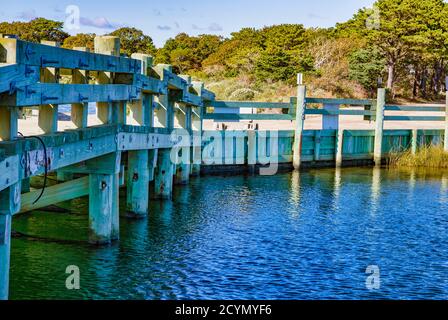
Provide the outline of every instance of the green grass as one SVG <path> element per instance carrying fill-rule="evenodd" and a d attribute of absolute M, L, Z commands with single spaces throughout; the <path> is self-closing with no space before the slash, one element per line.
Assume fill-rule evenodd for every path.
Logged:
<path fill-rule="evenodd" d="M 415 168 L 448 168 L 448 152 L 444 151 L 443 147 L 439 145 L 422 146 L 414 155 L 411 150 L 399 153 L 393 153 L 389 155 L 388 162 L 389 167 Z"/>

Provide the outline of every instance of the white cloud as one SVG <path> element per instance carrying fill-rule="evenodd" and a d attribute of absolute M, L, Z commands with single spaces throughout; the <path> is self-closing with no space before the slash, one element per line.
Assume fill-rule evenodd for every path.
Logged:
<path fill-rule="evenodd" d="M 95 19 L 91 19 L 86 17 L 81 17 L 80 19 L 80 23 L 85 26 L 96 27 L 96 28 L 105 29 L 114 29 L 119 28 L 123 25 L 118 24 L 120 23 L 111 22 L 105 18 L 103 17 L 96 17 Z"/>

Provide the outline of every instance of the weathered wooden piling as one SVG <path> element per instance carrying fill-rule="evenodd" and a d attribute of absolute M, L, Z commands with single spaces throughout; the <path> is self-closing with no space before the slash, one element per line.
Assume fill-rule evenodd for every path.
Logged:
<path fill-rule="evenodd" d="M 255 166 L 257 162 L 257 132 L 254 130 L 249 130 L 247 131 L 248 143 L 248 159 L 249 170 L 252 175 L 255 171 Z"/>
<path fill-rule="evenodd" d="M 5 189 L 0 191 L 0 300 L 5 300 L 8 298 L 9 286 L 9 276 L 11 241 L 11 231 L 12 215 L 19 212 L 21 204 L 21 184 L 19 179 L 19 182 L 13 184 Z M 17 128 L 18 116 L 17 109 L 13 107 L 0 107 L 0 141 L 10 141 L 16 139 L 17 135 Z M 7 160 L 0 164 L 0 172 L 4 172 L 19 169 L 12 166 L 14 165 Z M 8 177 L 5 182 L 10 182 Z"/>
<path fill-rule="evenodd" d="M 118 151 L 110 154 L 90 160 L 86 162 L 88 172 L 90 172 L 89 177 L 89 242 L 93 244 L 106 244 L 119 238 L 119 179 L 121 155 Z"/>
<path fill-rule="evenodd" d="M 191 157 L 192 161 L 191 170 L 191 176 L 198 176 L 200 175 L 202 160 L 202 147 L 203 117 L 204 108 L 206 108 L 206 104 L 202 107 L 198 107 L 195 113 L 193 108 L 192 121 L 192 153 Z M 200 81 L 193 81 L 192 84 L 193 88 L 198 96 L 202 97 L 202 92 L 204 88 L 204 83 Z"/>
<path fill-rule="evenodd" d="M 164 199 L 169 200 L 172 198 L 173 178 L 174 168 L 173 164 L 171 160 L 171 149 L 158 149 L 157 167 L 156 167 L 154 175 L 155 175 L 154 184 L 154 199 Z"/>
<path fill-rule="evenodd" d="M 386 98 L 386 92 L 384 88 L 379 88 L 377 96 L 376 115 L 375 132 L 374 155 L 374 161 L 376 166 L 381 166 L 382 160 L 382 146 L 383 138 L 384 118 L 384 114 Z"/>
<path fill-rule="evenodd" d="M 302 142 L 302 134 L 304 126 L 305 115 L 306 97 L 306 86 L 302 85 L 302 78 L 300 74 L 298 77 L 298 90 L 296 112 L 296 121 L 294 141 L 293 154 L 293 165 L 296 170 L 300 169 L 301 162 Z"/>
<path fill-rule="evenodd" d="M 127 175 L 127 188 L 126 211 L 127 216 L 133 218 L 142 218 L 147 217 L 149 205 L 149 194 L 150 166 L 154 161 L 152 157 L 150 159 L 148 150 L 133 150 L 128 152 Z M 128 103 L 132 120 L 140 126 L 153 127 L 153 95 L 146 93 L 142 93 L 142 98 Z M 142 61 L 141 62 L 142 75 L 147 76 L 149 68 L 152 68 L 152 64 L 153 60 L 152 56 L 145 54 L 133 54 L 132 58 Z"/>
<path fill-rule="evenodd" d="M 412 131 L 411 144 L 411 151 L 414 156 L 417 152 L 418 146 L 418 131 L 417 129 L 413 129 Z"/>
<path fill-rule="evenodd" d="M 165 149 L 159 149 L 157 156 L 157 166 L 154 173 L 154 190 L 153 195 L 155 199 L 171 199 L 172 195 L 173 183 L 175 171 L 175 165 L 171 159 L 171 149 Z M 171 134 L 174 128 L 174 117 L 175 103 L 174 96 L 168 88 L 168 92 L 165 94 L 160 94 L 157 99 L 160 108 L 157 110 L 156 115 L 159 124 L 166 129 L 167 134 Z M 161 78 L 162 81 L 169 81 L 165 77 L 165 72 L 172 72 L 172 66 L 164 64 L 159 64 L 154 68 Z"/>
<path fill-rule="evenodd" d="M 179 163 L 176 166 L 175 170 L 174 184 L 180 185 L 184 185 L 188 184 L 191 172 L 191 151 L 192 129 L 192 110 L 191 106 L 185 103 L 179 103 L 175 103 L 177 107 L 175 111 L 175 120 L 177 120 L 177 125 L 182 129 L 178 131 L 182 140 L 184 146 L 186 140 L 190 145 L 187 147 L 179 147 L 180 153 L 177 154 L 177 158 Z M 185 80 L 187 85 L 182 94 L 184 96 L 188 93 L 191 86 L 191 77 L 187 75 L 180 75 L 179 77 Z"/>
<path fill-rule="evenodd" d="M 119 239 L 119 179 L 121 156 L 121 150 L 111 154 L 92 160 L 87 165 L 95 168 L 99 167 L 99 162 L 104 168 L 105 172 L 101 174 L 101 170 L 93 171 L 90 174 L 89 210 L 90 231 L 89 242 L 97 244 L 102 244 Z M 104 124 L 126 124 L 125 102 L 109 99 L 109 102 L 97 102 L 97 115 L 99 120 Z M 94 38 L 95 52 L 113 56 L 120 56 L 120 41 L 118 37 L 110 36 L 98 36 Z M 113 83 L 113 74 L 110 72 L 98 72 L 97 81 L 98 84 L 109 84 Z"/>
<path fill-rule="evenodd" d="M 147 150 L 140 150 L 138 151 L 129 151 L 128 154 L 127 187 L 127 194 L 126 211 L 128 217 L 137 218 L 144 218 L 148 214 L 149 198 L 149 154 Z"/>
<path fill-rule="evenodd" d="M 4 214 L 0 213 L 0 300 L 8 300 L 9 284 L 10 255 L 11 245 L 11 222 L 12 214 Z"/>
<path fill-rule="evenodd" d="M 344 131 L 343 129 L 339 129 L 337 133 L 336 142 L 336 168 L 340 168 L 342 166 L 343 160 L 343 147 Z"/>

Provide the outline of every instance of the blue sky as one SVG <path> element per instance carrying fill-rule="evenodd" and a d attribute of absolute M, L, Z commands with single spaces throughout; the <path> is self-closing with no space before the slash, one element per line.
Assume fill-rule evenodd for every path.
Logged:
<path fill-rule="evenodd" d="M 262 27 L 268 25 L 287 23 L 301 23 L 308 27 L 329 27 L 348 19 L 359 9 L 363 7 L 371 7 L 375 0 L 223 0 L 219 1 L 211 0 L 206 1 L 192 0 L 167 0 L 163 1 L 153 0 L 146 1 L 138 0 L 103 1 L 95 0 L 3 0 L 0 9 L 0 21 L 27 21 L 35 17 L 42 17 L 65 21 L 67 16 L 66 11 L 67 6 L 72 5 L 79 7 L 81 20 L 80 29 L 76 30 L 66 30 L 70 33 L 91 32 L 98 34 L 108 33 L 120 26 L 135 26 L 151 36 L 158 47 L 162 46 L 167 39 L 181 32 L 185 32 L 192 35 L 207 33 L 229 36 L 231 32 L 237 31 L 243 27 Z"/>

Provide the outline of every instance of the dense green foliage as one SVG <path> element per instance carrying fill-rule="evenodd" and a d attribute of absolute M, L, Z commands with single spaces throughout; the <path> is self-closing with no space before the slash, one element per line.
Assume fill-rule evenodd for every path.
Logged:
<path fill-rule="evenodd" d="M 92 53 L 94 50 L 94 40 L 95 34 L 85 34 L 81 33 L 76 35 L 65 38 L 63 43 L 63 47 L 71 49 L 77 47 L 85 47 L 89 48 Z"/>
<path fill-rule="evenodd" d="M 133 53 L 155 54 L 156 50 L 151 37 L 145 34 L 140 30 L 135 28 L 123 27 L 109 34 L 111 35 L 119 37 L 121 42 L 121 53 L 129 56 Z"/>
<path fill-rule="evenodd" d="M 11 22 L 13 23 L 1 22 L 0 25 L 0 34 L 10 34 L 17 35 L 21 39 L 28 41 L 35 42 L 39 42 L 43 40 L 62 42 L 66 38 L 70 35 L 63 31 L 63 23 L 42 18 L 37 18 L 28 22 Z"/>
<path fill-rule="evenodd" d="M 211 35 L 192 36 L 182 33 L 168 40 L 162 48 L 156 49 L 150 36 L 135 28 L 121 28 L 111 33 L 121 38 L 122 54 L 129 55 L 134 52 L 154 54 L 156 63 L 172 64 L 176 73 L 188 73 L 207 82 L 208 87 L 217 92 L 219 98 L 280 100 L 294 94 L 296 73 L 303 73 L 311 94 L 322 96 L 345 96 L 362 97 L 374 95 L 380 78 L 395 97 L 433 99 L 439 98 L 445 90 L 445 78 L 448 66 L 448 5 L 442 0 L 378 0 L 373 7 L 360 9 L 350 20 L 328 29 L 305 28 L 302 24 L 287 24 L 268 26 L 260 29 L 244 28 L 227 38 Z M 62 23 L 40 18 L 27 22 L 0 23 L 0 33 L 13 33 L 28 41 L 52 40 L 63 42 L 63 46 L 69 48 L 80 46 L 93 47 L 94 34 L 79 34 L 71 37 L 62 30 Z"/>

